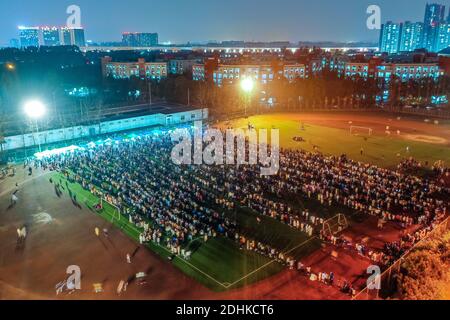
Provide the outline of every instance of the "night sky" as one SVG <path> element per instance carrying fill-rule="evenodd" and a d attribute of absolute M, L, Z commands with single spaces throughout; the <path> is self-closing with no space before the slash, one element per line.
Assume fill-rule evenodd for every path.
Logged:
<path fill-rule="evenodd" d="M 160 42 L 184 43 L 188 41 L 229 40 L 251 40 L 260 41 L 289 40 L 293 42 L 302 41 L 377 41 L 379 31 L 366 29 L 366 10 L 369 5 L 376 4 L 382 8 L 382 21 L 392 20 L 397 21 L 423 21 L 426 0 L 207 0 L 119 0 L 1 0 L 2 8 L 0 12 L 0 44 L 8 43 L 10 38 L 18 38 L 17 25 L 64 25 L 67 18 L 66 7 L 74 3 L 82 8 L 82 23 L 86 30 L 86 39 L 96 41 L 120 41 L 122 31 L 159 32 Z M 435 0 L 447 6 L 447 16 L 450 0 Z"/>

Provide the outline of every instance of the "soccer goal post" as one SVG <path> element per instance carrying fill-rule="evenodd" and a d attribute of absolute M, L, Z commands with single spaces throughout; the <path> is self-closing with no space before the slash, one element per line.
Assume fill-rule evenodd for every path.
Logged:
<path fill-rule="evenodd" d="M 338 214 L 333 217 L 325 221 L 324 222 L 322 228 L 322 233 L 326 236 L 331 235 L 335 235 L 341 232 L 347 228 L 348 224 L 346 216 L 343 214 Z"/>
<path fill-rule="evenodd" d="M 369 127 L 355 126 L 350 126 L 350 134 L 355 135 L 360 135 L 358 134 L 367 135 L 371 136 L 373 132 L 373 129 Z"/>
<path fill-rule="evenodd" d="M 110 205 L 113 210 L 112 216 L 111 218 L 111 222 L 115 221 L 113 220 L 115 219 L 119 221 L 120 221 L 121 215 L 121 213 L 120 208 L 113 204 L 109 202 L 104 198 L 102 196 L 101 201 L 101 206 L 105 211 L 105 204 Z"/>

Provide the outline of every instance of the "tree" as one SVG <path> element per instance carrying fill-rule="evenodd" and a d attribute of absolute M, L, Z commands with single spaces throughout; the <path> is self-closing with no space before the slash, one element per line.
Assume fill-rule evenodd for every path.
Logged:
<path fill-rule="evenodd" d="M 89 112 L 91 115 L 90 117 L 94 119 L 96 124 L 98 125 L 98 134 L 101 134 L 101 124 L 103 113 L 104 107 L 103 102 L 101 98 L 99 98 L 90 106 L 89 111 Z"/>
<path fill-rule="evenodd" d="M 438 287 L 438 282 L 446 273 L 445 267 L 441 260 L 439 255 L 430 251 L 424 250 L 414 252 L 409 255 L 402 266 L 405 270 L 405 272 L 400 278 L 400 293 L 403 299 L 412 300 L 426 300 L 435 299 L 439 296 Z"/>
<path fill-rule="evenodd" d="M 398 279 L 399 291 L 401 298 L 409 300 L 419 300 L 444 299 L 450 295 L 450 231 L 442 236 L 427 241 L 414 249 L 412 253 L 407 256 L 401 267 L 402 271 Z"/>

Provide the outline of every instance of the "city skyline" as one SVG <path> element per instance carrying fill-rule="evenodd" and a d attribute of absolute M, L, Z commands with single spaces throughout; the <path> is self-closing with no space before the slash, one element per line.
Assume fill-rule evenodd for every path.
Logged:
<path fill-rule="evenodd" d="M 3 0 L 0 22 L 0 302 L 19 301 L 39 301 L 114 301 L 118 311 L 144 310 L 143 317 L 153 316 L 154 310 L 171 318 L 265 318 L 284 319 L 303 312 L 305 303 L 333 301 L 387 301 L 450 301 L 450 120 L 450 0 L 126 0 Z M 120 300 L 149 302 L 148 308 L 119 308 Z M 361 311 L 346 311 L 346 315 L 362 316 Z"/>
<path fill-rule="evenodd" d="M 382 25 L 379 47 L 381 52 L 386 52 L 390 54 L 394 54 L 399 52 L 412 51 L 419 49 L 425 49 L 430 52 L 438 52 L 447 48 L 450 44 L 450 14 L 446 17 L 446 9 L 445 5 L 435 3 L 426 5 L 423 21 L 410 22 L 412 21 L 396 22 L 389 21 Z"/>
<path fill-rule="evenodd" d="M 18 38 L 17 29 L 18 25 L 63 25 L 68 16 L 65 9 L 70 5 L 75 4 L 81 8 L 81 22 L 86 31 L 86 39 L 98 42 L 121 41 L 122 32 L 154 32 L 159 34 L 161 43 L 178 43 L 232 40 L 257 41 L 322 41 L 353 42 L 366 41 L 376 43 L 379 37 L 379 30 L 369 30 L 366 26 L 366 21 L 369 15 L 365 12 L 369 5 L 375 4 L 381 6 L 382 22 L 390 21 L 422 21 L 426 3 L 439 3 L 445 5 L 448 11 L 450 1 L 426 1 L 418 0 L 412 1 L 400 0 L 395 3 L 385 0 L 376 1 L 347 0 L 345 5 L 328 0 L 320 0 L 313 3 L 301 0 L 294 3 L 284 0 L 278 1 L 275 9 L 268 1 L 247 0 L 240 3 L 235 0 L 211 3 L 203 0 L 198 0 L 195 5 L 179 1 L 164 3 L 153 1 L 132 0 L 123 5 L 118 3 L 113 5 L 103 0 L 92 3 L 85 0 L 74 1 L 64 1 L 48 0 L 37 3 L 27 0 L 19 3 L 10 3 L 10 10 L 19 14 L 12 15 L 4 11 L 0 15 L 0 44 L 7 44 L 11 38 Z M 253 14 L 257 10 L 257 17 Z"/>
<path fill-rule="evenodd" d="M 51 27 L 47 26 L 31 27 L 19 26 L 19 38 L 17 44 L 22 47 L 35 46 L 46 46 L 69 45 L 75 45 L 83 48 L 86 45 L 84 33 L 84 29 L 80 28 L 59 27 L 53 26 Z"/>

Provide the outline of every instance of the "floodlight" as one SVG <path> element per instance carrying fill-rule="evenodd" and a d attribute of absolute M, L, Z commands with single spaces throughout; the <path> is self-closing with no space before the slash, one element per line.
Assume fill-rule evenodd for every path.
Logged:
<path fill-rule="evenodd" d="M 26 103 L 24 107 L 24 110 L 27 116 L 33 119 L 36 119 L 41 117 L 45 114 L 46 110 L 46 109 L 43 103 L 39 101 L 35 100 L 31 100 Z"/>

